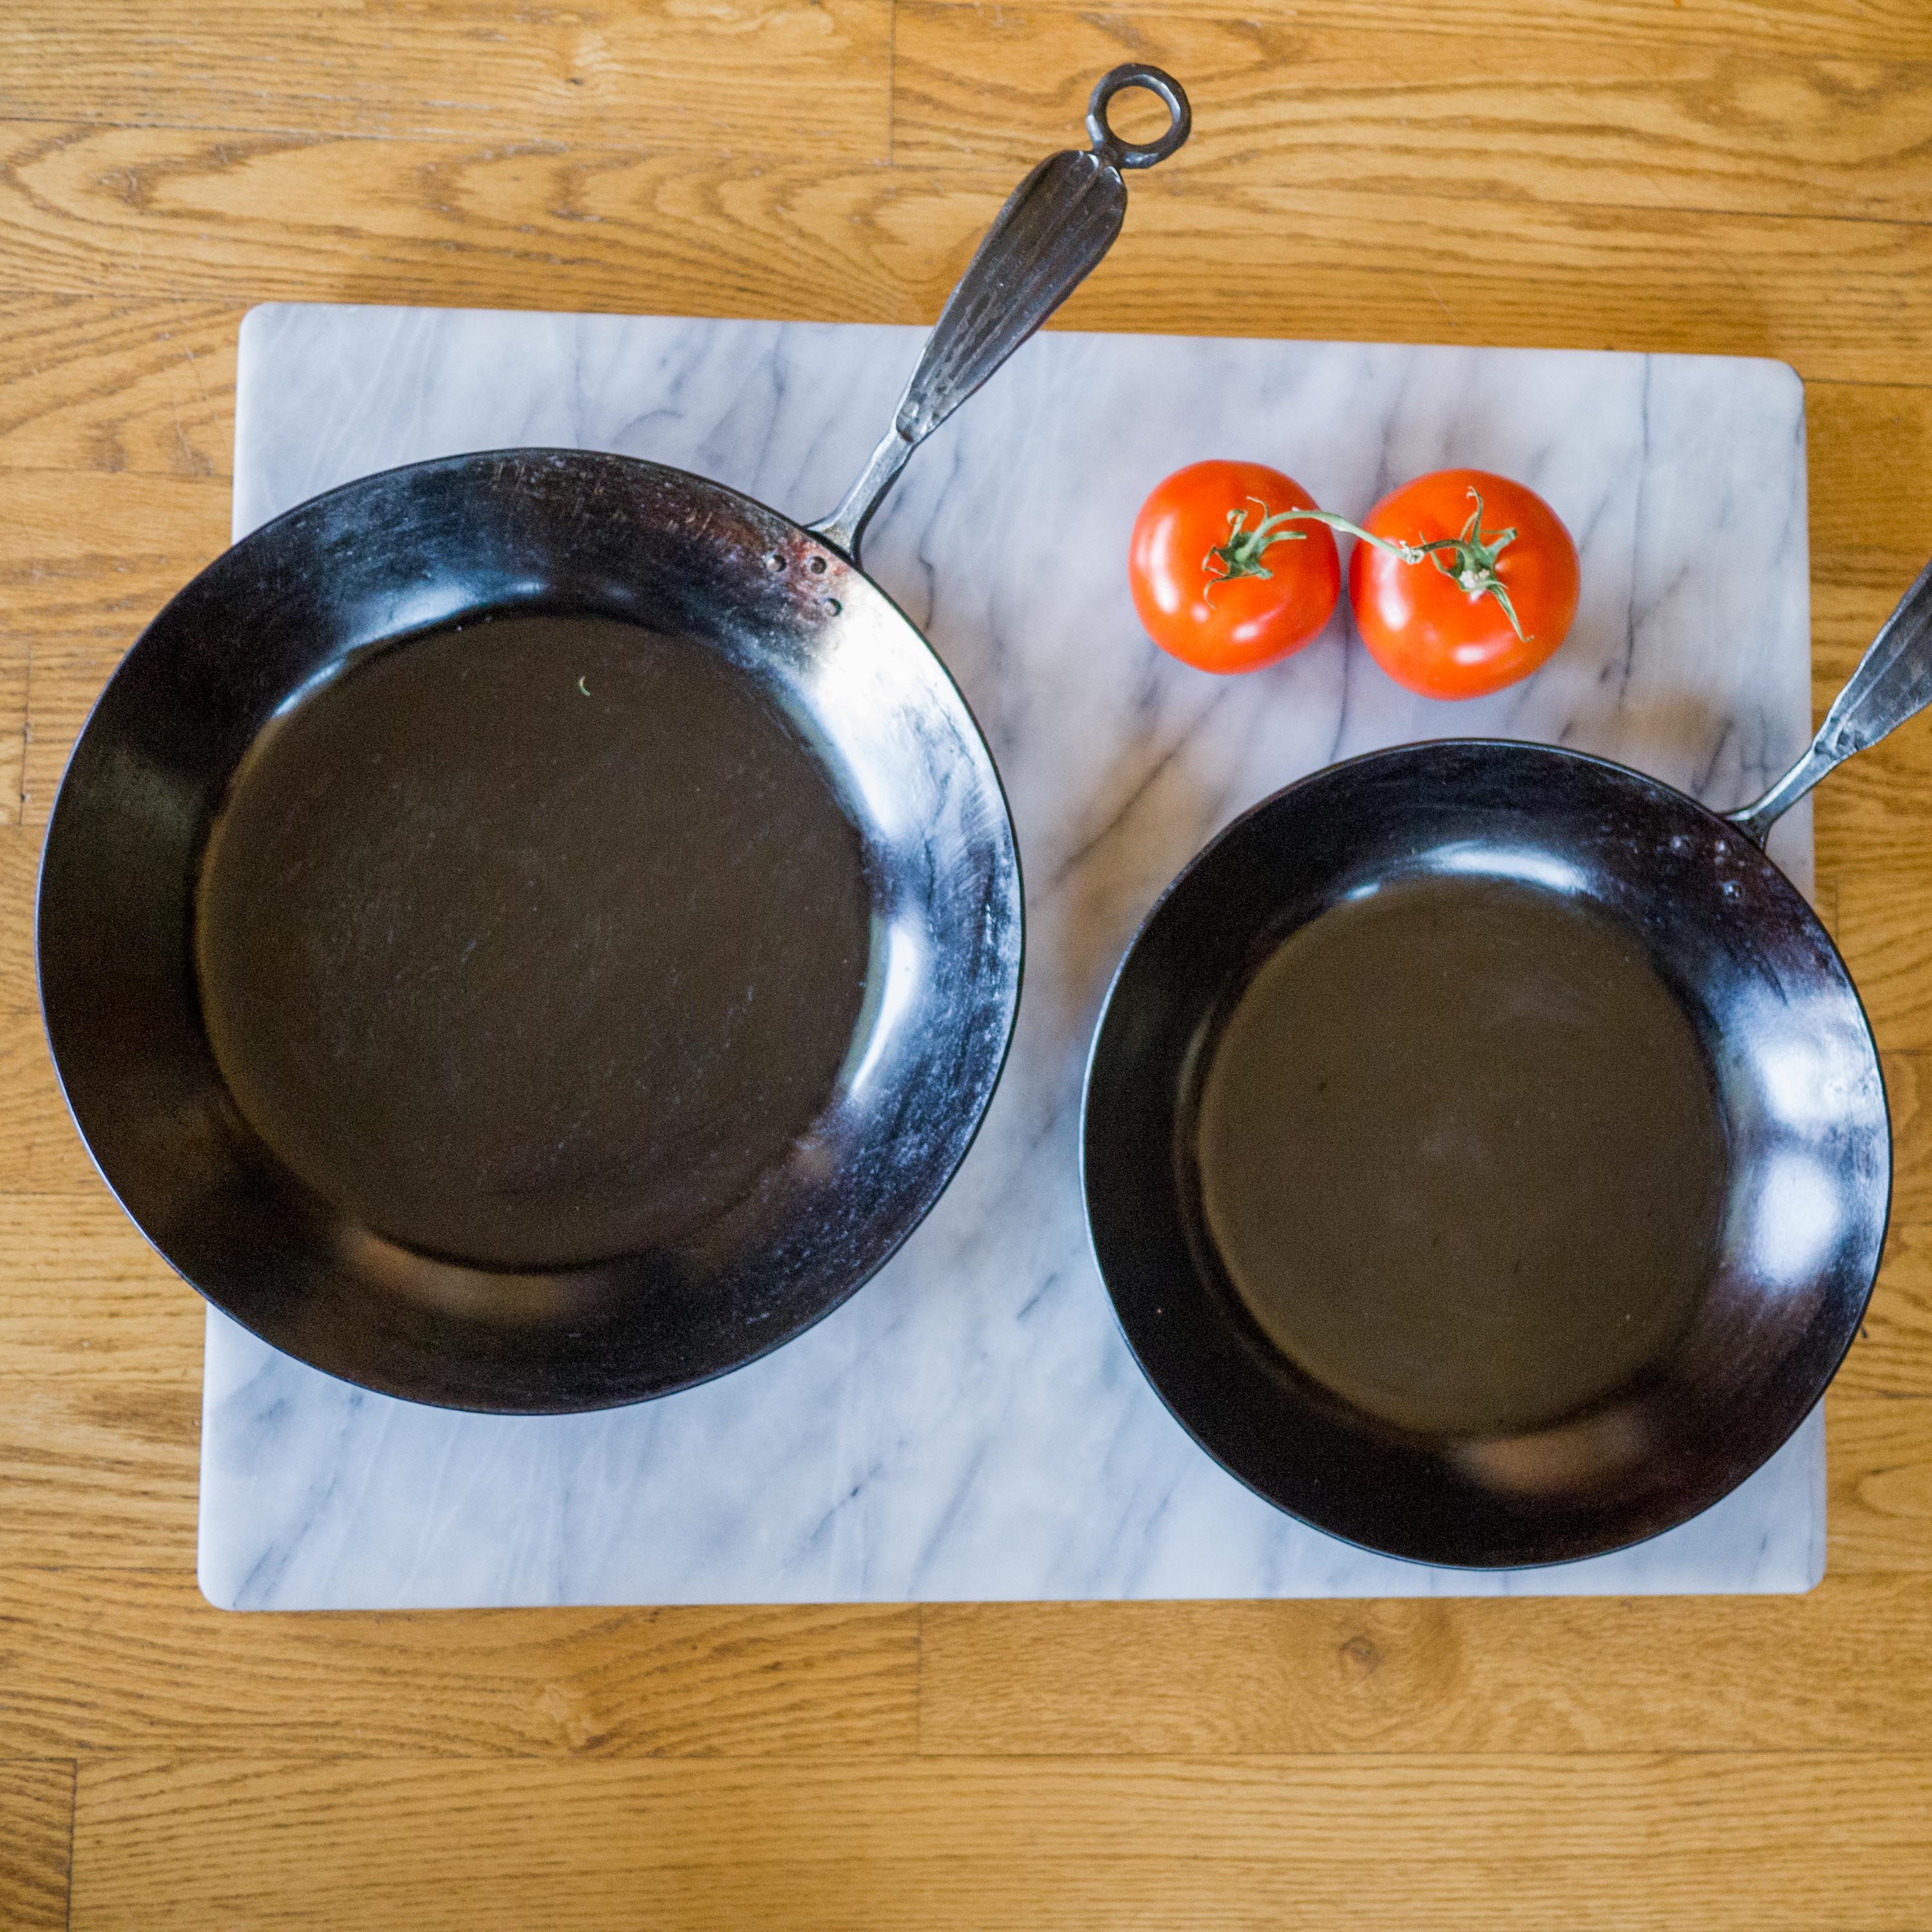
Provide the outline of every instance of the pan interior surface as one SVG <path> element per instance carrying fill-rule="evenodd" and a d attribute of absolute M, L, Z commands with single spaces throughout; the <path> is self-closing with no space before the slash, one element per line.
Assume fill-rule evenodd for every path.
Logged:
<path fill-rule="evenodd" d="M 477 1410 L 560 1413 L 633 1402 L 691 1386 L 766 1354 L 838 1307 L 894 1253 L 938 1198 L 970 1147 L 1002 1070 L 1018 1002 L 1023 928 L 1017 854 L 997 771 L 960 692 L 912 624 L 850 560 L 768 508 L 686 472 L 596 452 L 529 448 L 440 459 L 364 478 L 298 506 L 216 559 L 157 615 L 108 683 L 77 743 L 52 811 L 38 896 L 36 962 L 50 1048 L 74 1118 L 121 1204 L 170 1262 L 230 1316 L 313 1366 L 391 1395 Z"/>
<path fill-rule="evenodd" d="M 1262 802 L 1198 854 L 1151 912 L 1120 966 L 1094 1038 L 1082 1110 L 1083 1181 L 1095 1256 L 1133 1354 L 1175 1417 L 1231 1473 L 1312 1525 L 1377 1551 L 1436 1564 L 1511 1568 L 1601 1554 L 1671 1528 L 1721 1498 L 1771 1456 L 1815 1405 L 1857 1333 L 1877 1268 L 1890 1196 L 1889 1126 L 1875 1046 L 1844 966 L 1799 892 L 1738 829 L 1666 785 L 1605 761 L 1545 746 L 1450 740 L 1375 754 L 1325 770 Z"/>
<path fill-rule="evenodd" d="M 278 1157 L 320 1195 L 385 1240 L 487 1268 L 558 1268 L 681 1243 L 795 1156 L 830 1104 L 862 1011 L 870 922 L 864 843 L 819 757 L 752 683 L 703 644 L 593 614 L 511 614 L 434 631 L 365 656 L 278 715 L 251 747 L 214 826 L 202 872 L 196 931 L 202 999 L 215 1059 L 242 1114 Z"/>
<path fill-rule="evenodd" d="M 1684 1325 L 1714 1264 L 1726 1161 L 1712 1070 L 1689 1019 L 1630 934 L 1580 900 L 1515 880 L 1457 870 L 1399 875 L 1346 898 L 1289 936 L 1240 991 L 1204 1070 L 1194 1138 L 1204 1225 L 1237 1293 L 1271 1341 L 1319 1384 L 1372 1416 L 1415 1432 L 1480 1436 L 1541 1426 L 1615 1392 L 1663 1351 Z"/>

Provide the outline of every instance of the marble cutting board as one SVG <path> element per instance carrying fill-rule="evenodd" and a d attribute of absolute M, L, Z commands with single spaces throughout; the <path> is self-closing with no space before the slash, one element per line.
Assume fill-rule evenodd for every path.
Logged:
<path fill-rule="evenodd" d="M 1171 1420 L 1130 1360 L 1087 1250 L 1076 1178 L 1076 1124 L 1083 1054 L 1108 974 L 1138 919 L 1168 876 L 1227 819 L 1282 784 L 1336 758 L 1418 737 L 1478 732 L 1550 740 L 1625 759 L 1726 807 L 1751 796 L 1797 753 L 1809 730 L 1809 626 L 1802 390 L 1784 365 L 1733 359 L 1051 334 L 1037 338 L 918 454 L 868 536 L 866 562 L 949 662 L 985 728 L 1010 796 L 1026 874 L 1028 957 L 1016 1045 L 983 1132 L 950 1192 L 889 1268 L 828 1320 L 770 1358 L 709 1386 L 628 1410 L 572 1418 L 494 1418 L 434 1412 L 350 1388 L 281 1356 L 211 1310 L 205 1376 L 199 1577 L 216 1605 L 260 1609 L 814 1600 L 1799 1591 L 1824 1564 L 1823 1426 L 1818 1414 L 1751 1482 L 1694 1522 L 1629 1552 L 1538 1571 L 1434 1570 L 1371 1556 L 1293 1522 L 1222 1473 Z M 886 424 L 922 332 L 866 326 L 292 305 L 256 308 L 243 325 L 237 409 L 234 527 L 238 536 L 314 493 L 381 467 L 467 449 L 532 443 L 605 448 L 695 468 L 802 518 L 830 507 Z M 1234 682 L 1192 674 L 1153 651 L 1132 614 L 1121 569 L 1125 532 L 1142 494 L 1172 467 L 1207 455 L 1249 456 L 1290 470 L 1326 505 L 1358 516 L 1395 480 L 1454 462 L 1514 473 L 1552 500 L 1582 548 L 1583 602 L 1571 641 L 1534 680 L 1492 699 L 1450 707 L 1412 698 L 1384 679 L 1336 622 L 1287 664 Z M 1773 850 L 1808 886 L 1810 819 L 1803 808 L 1780 824 Z"/>

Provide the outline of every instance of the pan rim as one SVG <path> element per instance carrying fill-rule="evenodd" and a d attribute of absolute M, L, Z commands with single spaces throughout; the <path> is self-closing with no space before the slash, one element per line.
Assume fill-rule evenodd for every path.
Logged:
<path fill-rule="evenodd" d="M 35 863 L 33 932 L 36 1012 L 62 1106 L 93 1170 L 123 1216 L 170 1269 L 207 1304 L 278 1353 L 340 1382 L 394 1400 L 456 1413 L 515 1416 L 603 1413 L 638 1406 L 718 1380 L 770 1355 L 817 1326 L 850 1300 L 898 1254 L 946 1195 L 980 1136 L 1010 1062 L 1026 978 L 1027 920 L 1024 867 L 1010 794 L 986 730 L 950 666 L 896 598 L 868 572 L 788 515 L 745 492 L 692 470 L 615 452 L 532 444 L 458 452 L 376 470 L 303 499 L 225 547 L 177 588 L 142 626 L 97 692 L 62 764 Z M 641 1394 L 585 1402 L 508 1403 L 411 1394 L 316 1361 L 270 1335 L 188 1274 L 128 1206 L 82 1125 L 56 1045 L 47 1004 L 46 920 L 49 859 L 58 836 L 72 770 L 111 692 L 175 609 L 214 572 L 245 565 L 244 553 L 292 520 L 404 478 L 532 460 L 560 467 L 597 466 L 649 473 L 748 508 L 840 560 L 898 622 L 906 644 L 924 650 L 968 725 L 998 801 L 1011 856 L 1014 945 L 1002 1030 L 975 1118 L 922 1210 L 865 1270 L 820 1309 L 730 1361 Z M 382 643 L 383 650 L 444 627 L 440 623 L 405 629 Z M 494 613 L 516 609 L 516 605 L 482 606 Z"/>
<path fill-rule="evenodd" d="M 1496 737 L 1451 736 L 1411 740 L 1321 766 L 1270 793 L 1228 820 L 1166 883 L 1137 924 L 1111 974 L 1089 1042 L 1081 1082 L 1078 1142 L 1079 1173 L 1088 1250 L 1112 1310 L 1117 1330 L 1147 1384 L 1187 1437 L 1220 1468 L 1280 1514 L 1318 1533 L 1369 1554 L 1423 1568 L 1484 1575 L 1556 1569 L 1637 1549 L 1693 1522 L 1743 1486 L 1785 1448 L 1819 1407 L 1859 1336 L 1882 1268 L 1895 1187 L 1889 1096 L 1875 1033 L 1855 980 L 1822 919 L 1780 864 L 1714 809 L 1666 782 L 1614 759 L 1544 741 Z M 1180 888 L 1222 844 L 1255 818 L 1316 782 L 1358 767 L 1402 760 L 1430 752 L 1538 758 L 1597 769 L 1684 806 L 1749 845 L 1802 908 L 1851 997 L 1875 1070 L 1886 1129 L 1884 1201 L 1876 1222 L 1874 1262 L 1845 1336 L 1812 1400 L 1743 1474 L 1670 1521 L 1576 1553 L 1494 1563 L 1460 1562 L 1387 1548 L 1330 1527 L 1274 1496 L 1213 1446 L 1175 1404 L 1142 1356 L 1099 1250 L 1088 1170 L 1092 1085 L 1103 1037 L 1120 982 L 1147 934 Z"/>

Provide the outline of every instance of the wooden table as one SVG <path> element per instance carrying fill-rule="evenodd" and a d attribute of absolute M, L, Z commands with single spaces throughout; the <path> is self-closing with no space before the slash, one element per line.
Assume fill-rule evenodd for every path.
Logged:
<path fill-rule="evenodd" d="M 1093 327 L 1738 352 L 1788 358 L 1808 382 L 1817 694 L 1827 698 L 1932 544 L 1932 5 L 1896 0 L 1332 0 L 1246 14 L 1219 0 L 1153 0 L 1130 14 L 932 0 L 5 0 L 0 20 L 0 1926 L 23 1928 L 1132 1927 L 1932 1928 L 1932 728 L 1921 723 L 1830 782 L 1818 806 L 1820 898 L 1872 1008 L 1895 1104 L 1900 1171 L 1892 1246 L 1868 1323 L 1831 1397 L 1831 1569 L 1809 1598 L 699 1610 L 230 1618 L 206 1606 L 193 1580 L 201 1306 L 129 1228 L 94 1178 L 56 1098 L 34 1010 L 28 923 L 38 843 L 63 759 L 92 694 L 142 622 L 226 538 L 236 328 L 247 304 L 272 297 L 926 321 L 1018 170 L 1076 133 L 1090 79 L 1130 56 L 1168 65 L 1194 92 L 1197 134 L 1179 160 L 1138 182 L 1126 236 L 1066 318 Z"/>

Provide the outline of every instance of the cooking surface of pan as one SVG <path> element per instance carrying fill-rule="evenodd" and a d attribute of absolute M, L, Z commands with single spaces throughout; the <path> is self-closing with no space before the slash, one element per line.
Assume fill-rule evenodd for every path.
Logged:
<path fill-rule="evenodd" d="M 1315 774 L 1240 818 L 1200 854 L 1153 910 L 1120 967 L 1094 1040 L 1082 1124 L 1085 1186 L 1094 1249 L 1131 1347 L 1177 1417 L 1236 1475 L 1316 1526 L 1379 1550 L 1439 1564 L 1516 1568 L 1605 1552 L 1687 1520 L 1768 1458 L 1811 1408 L 1856 1334 L 1876 1268 L 1890 1192 L 1888 1126 L 1876 1053 L 1844 966 L 1801 896 L 1743 830 L 1658 782 L 1607 762 L 1532 744 L 1445 741 L 1372 754 Z"/>
<path fill-rule="evenodd" d="M 202 1006 L 217 1064 L 242 1114 L 285 1165 L 376 1234 L 426 1252 L 488 1268 L 544 1268 L 676 1246 L 791 1159 L 809 1160 L 855 1038 L 868 975 L 872 904 L 863 838 L 812 746 L 707 645 L 600 617 L 554 614 L 489 617 L 381 650 L 309 694 L 255 740 L 214 826 L 201 877 L 196 942 Z"/>
<path fill-rule="evenodd" d="M 1288 937 L 1238 994 L 1201 1082 L 1194 1143 L 1204 1231 L 1244 1305 L 1289 1360 L 1370 1415 L 1415 1432 L 1489 1436 L 1538 1427 L 1614 1394 L 1675 1341 L 1713 1268 L 1729 1167 L 1712 1068 L 1695 1028 L 1633 935 L 1578 897 L 1505 876 L 1455 868 L 1366 882 Z"/>

